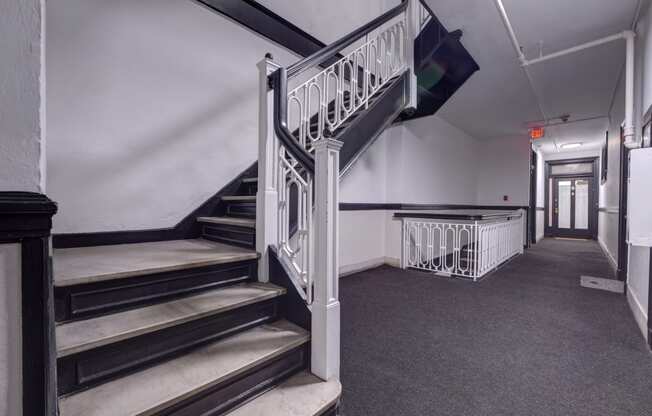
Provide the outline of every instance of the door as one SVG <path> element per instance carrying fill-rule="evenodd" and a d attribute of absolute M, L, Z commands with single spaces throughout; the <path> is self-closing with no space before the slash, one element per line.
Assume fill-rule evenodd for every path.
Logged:
<path fill-rule="evenodd" d="M 592 220 L 593 210 L 592 204 L 593 198 L 593 188 L 592 183 L 593 179 L 589 177 L 561 177 L 554 178 L 553 187 L 553 234 L 558 237 L 581 238 L 585 238 L 589 239 L 593 238 Z"/>

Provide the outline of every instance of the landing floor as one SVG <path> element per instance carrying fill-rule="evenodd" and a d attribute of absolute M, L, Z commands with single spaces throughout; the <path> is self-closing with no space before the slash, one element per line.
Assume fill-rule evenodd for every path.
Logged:
<path fill-rule="evenodd" d="M 417 271 L 405 271 L 385 266 L 341 279 L 343 416 L 401 415 L 520 415 L 587 415 L 652 415 L 652 358 L 623 295 L 579 287 L 580 274 L 587 274 L 598 277 L 611 277 L 610 266 L 595 242 L 544 240 L 480 283 L 438 278 Z"/>

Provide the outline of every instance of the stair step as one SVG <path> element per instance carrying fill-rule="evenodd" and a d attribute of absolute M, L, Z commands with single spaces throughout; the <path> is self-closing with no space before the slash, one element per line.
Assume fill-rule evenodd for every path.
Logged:
<path fill-rule="evenodd" d="M 197 221 L 201 223 L 219 224 L 250 228 L 255 228 L 256 222 L 254 219 L 239 218 L 231 217 L 198 217 Z"/>
<path fill-rule="evenodd" d="M 247 372 L 307 343 L 309 339 L 309 333 L 295 325 L 285 321 L 279 321 L 272 324 L 264 325 L 208 345 L 178 358 L 82 392 L 61 398 L 59 404 L 60 416 L 119 416 L 152 415 L 176 405 L 184 407 L 194 396 L 201 400 L 207 398 L 202 394 L 208 394 L 228 383 Z"/>
<path fill-rule="evenodd" d="M 233 309 L 279 296 L 285 293 L 285 289 L 271 284 L 257 283 L 247 283 L 214 290 L 172 301 L 151 306 L 100 317 L 60 325 L 56 327 L 57 356 L 62 357 L 88 350 L 170 327 L 211 315 L 215 315 Z"/>
<path fill-rule="evenodd" d="M 230 413 L 229 416 L 314 416 L 321 415 L 336 405 L 341 395 L 341 383 L 336 380 L 325 382 L 305 370 L 295 375 L 278 386 Z"/>
<path fill-rule="evenodd" d="M 245 178 L 241 181 L 244 183 L 256 183 L 258 182 L 258 178 L 256 177 L 252 177 L 254 178 Z"/>
<path fill-rule="evenodd" d="M 255 202 L 256 200 L 256 196 L 254 195 L 233 195 L 231 196 L 223 196 L 221 199 L 225 201 L 242 202 Z"/>
<path fill-rule="evenodd" d="M 200 239 L 189 239 L 157 242 L 86 247 L 54 250 L 54 287 L 61 287 L 105 281 L 184 269 L 257 259 L 258 255 L 255 251 Z"/>

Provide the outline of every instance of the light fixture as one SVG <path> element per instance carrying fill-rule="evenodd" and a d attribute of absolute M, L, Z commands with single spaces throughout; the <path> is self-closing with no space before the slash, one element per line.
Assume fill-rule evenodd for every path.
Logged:
<path fill-rule="evenodd" d="M 575 149 L 580 147 L 584 144 L 580 142 L 575 142 L 577 143 L 569 143 L 563 144 L 562 143 L 561 148 L 566 149 Z"/>

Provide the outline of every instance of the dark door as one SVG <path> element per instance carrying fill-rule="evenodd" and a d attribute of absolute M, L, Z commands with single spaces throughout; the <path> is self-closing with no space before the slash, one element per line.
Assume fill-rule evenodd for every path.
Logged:
<path fill-rule="evenodd" d="M 589 177 L 556 177 L 553 182 L 553 235 L 558 237 L 581 238 L 591 239 L 594 235 L 593 225 L 594 223 L 594 209 L 593 205 L 594 195 L 593 178 Z"/>

